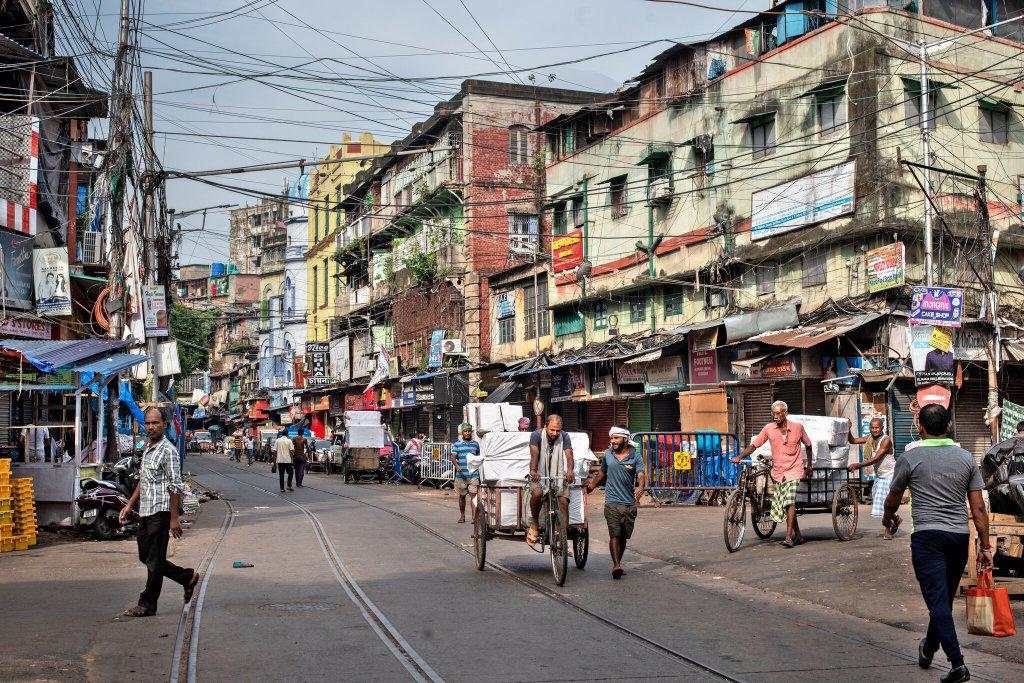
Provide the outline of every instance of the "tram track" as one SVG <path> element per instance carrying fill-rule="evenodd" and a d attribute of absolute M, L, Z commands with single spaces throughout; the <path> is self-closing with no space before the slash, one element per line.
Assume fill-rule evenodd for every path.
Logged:
<path fill-rule="evenodd" d="M 541 583 L 520 575 L 499 563 L 488 560 L 485 565 L 506 579 L 530 589 L 552 600 L 572 609 L 581 615 L 611 630 L 636 642 L 643 647 L 662 656 L 722 680 L 739 683 L 742 679 L 715 668 L 638 632 L 620 623 L 599 614 L 559 592 Z M 473 550 L 449 538 L 440 532 L 410 516 L 398 511 L 338 492 L 307 485 L 305 489 L 344 499 L 387 514 L 403 521 L 432 537 L 465 554 L 473 556 Z M 303 511 L 308 517 L 315 518 L 315 514 L 294 500 L 256 485 L 207 467 L 202 467 L 208 472 L 278 497 Z M 322 538 L 321 545 L 334 548 L 317 518 L 318 539 Z M 272 478 L 264 473 L 227 465 L 233 469 L 264 478 Z"/>

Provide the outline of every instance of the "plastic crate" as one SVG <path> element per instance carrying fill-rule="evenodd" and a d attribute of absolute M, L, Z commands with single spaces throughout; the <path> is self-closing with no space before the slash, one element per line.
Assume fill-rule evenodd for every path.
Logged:
<path fill-rule="evenodd" d="M 0 461 L 0 473 L 11 473 L 11 468 L 12 462 L 10 458 L 2 458 Z"/>
<path fill-rule="evenodd" d="M 27 550 L 29 546 L 29 540 L 27 536 L 18 536 L 14 538 L 14 550 Z"/>
<path fill-rule="evenodd" d="M 13 511 L 0 511 L 0 524 L 11 523 L 14 521 L 14 515 Z"/>
<path fill-rule="evenodd" d="M 15 545 L 13 537 L 5 537 L 0 539 L 0 552 L 10 552 L 14 550 Z"/>
<path fill-rule="evenodd" d="M 9 485 L 11 482 L 11 476 L 10 472 L 0 472 L 0 484 L 5 485 Z"/>
<path fill-rule="evenodd" d="M 12 487 L 9 483 L 5 485 L 0 485 L 0 498 L 11 498 L 12 494 Z"/>
<path fill-rule="evenodd" d="M 13 533 L 13 523 L 0 523 L 0 537 L 10 537 Z"/>

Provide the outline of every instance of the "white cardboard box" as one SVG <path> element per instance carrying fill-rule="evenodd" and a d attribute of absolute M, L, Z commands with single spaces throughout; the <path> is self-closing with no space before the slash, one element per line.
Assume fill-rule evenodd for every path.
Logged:
<path fill-rule="evenodd" d="M 361 411 L 351 410 L 344 412 L 344 424 L 349 428 L 356 426 L 381 426 L 381 413 L 378 411 Z"/>
<path fill-rule="evenodd" d="M 348 445 L 352 448 L 382 448 L 384 445 L 384 431 L 381 426 L 351 425 L 348 428 Z"/>

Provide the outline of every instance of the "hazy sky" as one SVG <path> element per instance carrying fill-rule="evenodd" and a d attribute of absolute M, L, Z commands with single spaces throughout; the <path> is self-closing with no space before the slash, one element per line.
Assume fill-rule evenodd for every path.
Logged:
<path fill-rule="evenodd" d="M 544 66 L 629 48 L 660 39 L 683 41 L 700 39 L 746 16 L 641 0 L 520 0 L 512 3 L 493 0 L 209 0 L 190 2 L 148 0 L 141 30 L 140 64 L 154 71 L 157 149 L 167 169 L 197 170 L 318 157 L 345 132 L 369 131 L 386 142 L 404 136 L 412 124 L 427 116 L 435 103 L 457 91 L 461 78 L 492 72 L 526 67 L 543 84 L 554 74 L 553 86 L 608 91 L 639 72 L 668 42 L 561 66 Z M 65 54 L 82 54 L 94 47 L 113 53 L 120 0 L 65 0 L 58 4 L 57 35 Z M 228 216 L 222 211 L 209 214 L 205 232 L 190 232 L 179 251 L 181 264 L 225 259 Z M 168 185 L 169 204 L 178 211 L 225 203 L 249 204 L 257 200 L 233 191 L 176 179 Z M 218 178 L 222 183 L 265 192 L 282 187 L 287 171 Z M 95 87 L 109 90 L 110 58 L 82 57 L 79 68 Z M 198 228 L 199 216 L 182 220 L 184 228 Z M 96 124 L 92 134 L 105 138 L 106 125 Z M 740 9 L 749 0 L 725 2 Z M 507 73 L 484 78 L 513 80 Z"/>

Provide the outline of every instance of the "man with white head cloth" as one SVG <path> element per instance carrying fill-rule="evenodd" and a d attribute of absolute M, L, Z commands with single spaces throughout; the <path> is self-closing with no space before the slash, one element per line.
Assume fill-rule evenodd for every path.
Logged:
<path fill-rule="evenodd" d="M 585 487 L 589 493 L 604 482 L 605 486 L 605 516 L 609 532 L 609 549 L 611 554 L 613 579 L 619 580 L 624 573 L 621 564 L 628 540 L 632 535 L 637 514 L 637 503 L 645 491 L 646 479 L 643 459 L 631 443 L 629 430 L 621 426 L 614 426 L 609 431 L 610 445 L 601 462 L 601 472 L 588 480 Z"/>

